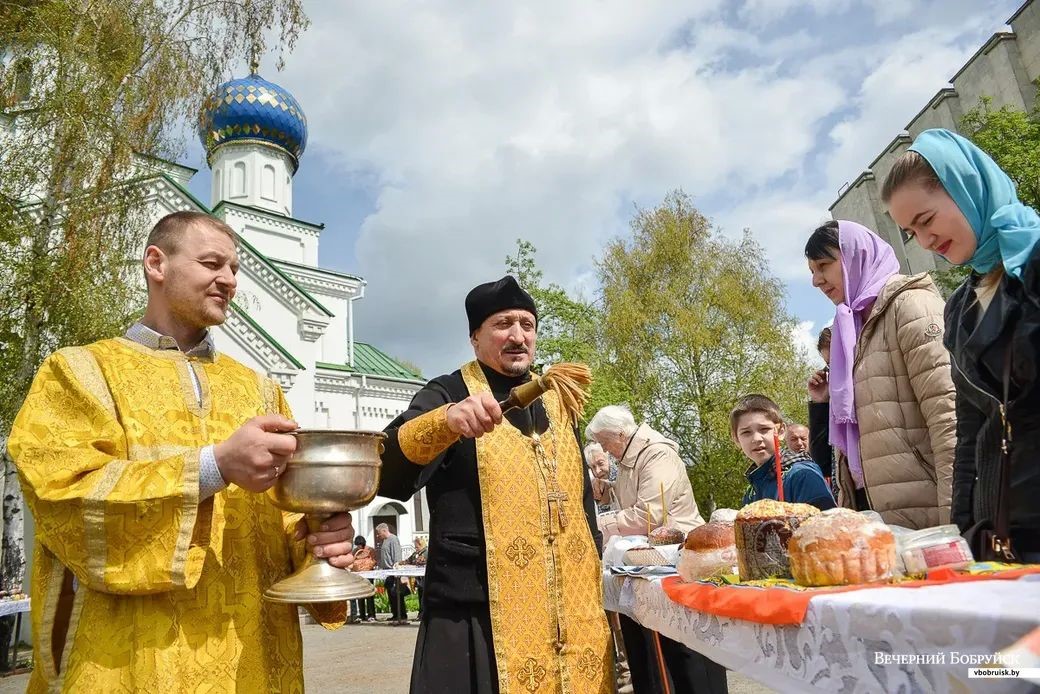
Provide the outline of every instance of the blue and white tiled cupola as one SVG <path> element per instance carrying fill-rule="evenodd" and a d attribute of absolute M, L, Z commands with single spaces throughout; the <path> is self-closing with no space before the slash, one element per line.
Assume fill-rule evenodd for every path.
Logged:
<path fill-rule="evenodd" d="M 200 115 L 199 134 L 206 151 L 207 160 L 213 172 L 212 203 L 214 207 L 223 201 L 264 209 L 292 217 L 292 179 L 307 144 L 307 121 L 304 112 L 292 94 L 282 87 L 260 77 L 255 68 L 249 76 L 229 81 L 219 86 L 205 101 Z"/>

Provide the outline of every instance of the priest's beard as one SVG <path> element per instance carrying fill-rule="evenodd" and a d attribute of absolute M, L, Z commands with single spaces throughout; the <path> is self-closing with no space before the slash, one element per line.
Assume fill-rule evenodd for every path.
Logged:
<path fill-rule="evenodd" d="M 513 363 L 515 364 L 510 364 L 504 365 L 504 371 L 509 377 L 520 378 L 526 376 L 530 370 L 530 364 L 526 365 Z"/>

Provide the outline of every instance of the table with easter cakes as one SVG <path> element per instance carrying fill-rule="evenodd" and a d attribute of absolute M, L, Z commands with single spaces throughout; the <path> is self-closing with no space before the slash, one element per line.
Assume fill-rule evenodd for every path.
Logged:
<path fill-rule="evenodd" d="M 680 544 L 656 544 L 669 536 L 612 538 L 604 554 L 604 600 L 606 609 L 623 613 L 647 628 L 696 650 L 718 663 L 781 692 L 1028 692 L 1040 685 L 1040 566 L 977 562 L 953 525 L 914 531 L 886 525 L 876 513 L 834 509 L 823 513 L 808 505 L 762 499 L 739 510 L 719 509 L 707 523 L 689 532 Z"/>

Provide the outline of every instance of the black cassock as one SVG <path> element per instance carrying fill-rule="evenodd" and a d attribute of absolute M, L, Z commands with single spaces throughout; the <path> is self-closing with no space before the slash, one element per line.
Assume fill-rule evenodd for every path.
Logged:
<path fill-rule="evenodd" d="M 424 486 L 430 509 L 430 539 L 425 581 L 423 613 L 416 645 L 411 682 L 411 694 L 487 694 L 498 691 L 489 609 L 487 572 L 475 440 L 463 438 L 426 466 L 413 465 L 402 453 L 397 438 L 397 429 L 409 420 L 451 402 L 459 402 L 469 396 L 460 370 L 434 379 L 415 395 L 408 409 L 388 425 L 379 495 L 404 501 Z M 513 410 L 504 416 L 523 433 L 545 433 L 550 423 L 540 400 L 525 410 Z M 512 387 L 530 379 L 506 377 L 481 364 L 494 396 L 502 402 Z M 590 481 L 586 473 L 582 506 L 599 551 L 602 540 L 597 524 Z M 529 597 L 533 601 L 543 598 L 536 592 Z"/>

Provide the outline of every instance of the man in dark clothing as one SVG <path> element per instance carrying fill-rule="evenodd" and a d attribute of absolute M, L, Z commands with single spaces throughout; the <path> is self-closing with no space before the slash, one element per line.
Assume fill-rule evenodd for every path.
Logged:
<path fill-rule="evenodd" d="M 394 568 L 402 561 L 402 549 L 398 538 L 388 524 L 383 523 L 376 526 L 375 531 L 376 538 L 380 545 L 378 569 L 388 570 Z M 391 612 L 391 624 L 398 625 L 407 623 L 407 614 L 403 599 L 409 592 L 407 588 L 400 583 L 398 578 L 394 576 L 388 576 L 384 581 Z"/>
<path fill-rule="evenodd" d="M 610 636 L 602 605 L 599 537 L 589 479 L 574 426 L 575 414 L 551 390 L 529 407 L 502 412 L 500 405 L 514 387 L 532 380 L 529 370 L 535 351 L 537 312 L 533 299 L 509 276 L 477 287 L 465 299 L 475 361 L 450 374 L 434 378 L 413 399 L 409 408 L 389 425 L 379 494 L 404 501 L 425 486 L 430 506 L 430 540 L 425 582 L 423 613 L 413 663 L 411 691 L 416 694 L 431 692 L 487 694 L 500 691 L 557 691 L 568 680 L 575 691 L 603 694 L 613 691 Z"/>

